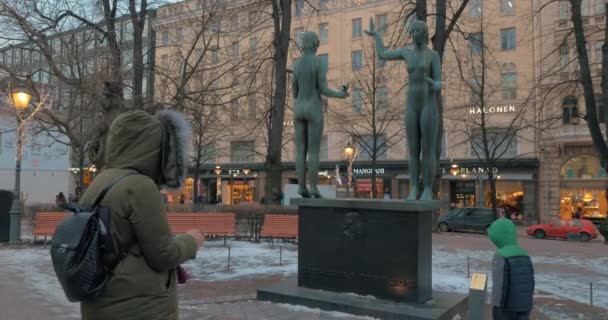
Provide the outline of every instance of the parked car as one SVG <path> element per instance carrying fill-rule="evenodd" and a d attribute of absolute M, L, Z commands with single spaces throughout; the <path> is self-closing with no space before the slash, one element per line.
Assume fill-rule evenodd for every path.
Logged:
<path fill-rule="evenodd" d="M 449 210 L 448 214 L 438 219 L 438 228 L 441 232 L 458 231 L 464 231 L 485 232 L 494 220 L 491 209 L 487 208 L 453 208 Z"/>
<path fill-rule="evenodd" d="M 528 236 L 533 236 L 538 239 L 549 238 L 559 238 L 568 239 L 568 234 L 572 233 L 580 235 L 582 241 L 589 241 L 598 237 L 599 234 L 593 222 L 585 219 L 574 219 L 566 220 L 556 219 L 547 224 L 539 224 L 528 227 L 527 232 Z"/>

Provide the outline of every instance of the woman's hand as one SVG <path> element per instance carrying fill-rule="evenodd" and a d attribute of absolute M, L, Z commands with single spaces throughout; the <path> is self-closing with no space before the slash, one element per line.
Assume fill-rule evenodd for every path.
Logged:
<path fill-rule="evenodd" d="M 378 36 L 378 33 L 376 32 L 373 20 L 373 18 L 370 18 L 370 30 L 365 30 L 365 33 L 369 36 Z"/>
<path fill-rule="evenodd" d="M 194 229 L 186 231 L 186 234 L 188 234 L 192 236 L 195 240 L 198 248 L 200 248 L 204 242 L 205 238 L 203 234 L 200 230 L 196 229 Z"/>
<path fill-rule="evenodd" d="M 431 78 L 430 77 L 426 77 L 426 82 L 430 84 L 433 91 L 439 91 L 442 87 L 442 82 L 440 81 L 435 81 Z"/>

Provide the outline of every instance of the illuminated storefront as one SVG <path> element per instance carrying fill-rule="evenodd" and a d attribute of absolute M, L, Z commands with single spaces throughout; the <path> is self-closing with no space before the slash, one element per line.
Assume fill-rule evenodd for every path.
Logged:
<path fill-rule="evenodd" d="M 580 155 L 569 160 L 562 166 L 560 174 L 560 217 L 567 219 L 577 216 L 591 220 L 602 220 L 606 219 L 608 208 L 606 196 L 606 188 L 608 176 L 605 170 L 601 168 L 599 158 L 593 155 Z"/>

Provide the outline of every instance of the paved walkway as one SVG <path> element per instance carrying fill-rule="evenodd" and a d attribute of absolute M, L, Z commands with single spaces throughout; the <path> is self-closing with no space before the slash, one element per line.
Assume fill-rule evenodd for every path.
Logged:
<path fill-rule="evenodd" d="M 288 320 L 347 319 L 360 320 L 365 318 L 297 306 L 260 302 L 255 300 L 256 288 L 275 283 L 284 279 L 282 275 L 258 275 L 228 280 L 205 276 L 216 281 L 193 280 L 179 288 L 180 312 L 182 320 L 199 320 L 216 319 L 221 320 L 244 319 L 260 320 L 267 319 Z M 54 276 L 48 255 L 48 247 L 26 245 L 13 247 L 0 244 L 0 319 L 23 320 L 35 319 L 62 320 L 79 319 L 78 305 L 67 302 Z M 544 277 L 555 275 L 557 283 L 582 274 L 597 279 L 605 279 L 604 269 L 608 271 L 606 267 L 608 247 L 599 240 L 588 243 L 579 243 L 551 240 L 538 240 L 520 236 L 520 243 L 531 255 L 545 257 L 535 264 L 537 276 Z M 443 254 L 456 253 L 458 264 L 454 264 L 454 259 L 447 261 L 452 264 L 448 270 L 466 278 L 466 258 L 471 254 L 471 269 L 476 270 L 488 270 L 488 254 L 495 250 L 485 235 L 455 234 L 433 234 L 433 248 L 440 248 Z M 538 291 L 532 319 L 543 320 L 581 319 L 606 320 L 605 310 L 591 307 L 585 303 L 585 297 L 576 302 L 559 298 L 553 293 Z M 601 266 L 589 268 L 588 261 L 600 262 Z M 606 295 L 606 287 L 598 287 L 597 294 Z M 491 311 L 488 306 L 485 310 L 489 317 Z M 442 263 L 440 256 L 434 263 Z M 16 255 L 19 259 L 10 259 Z M 205 250 L 212 251 L 212 246 Z"/>

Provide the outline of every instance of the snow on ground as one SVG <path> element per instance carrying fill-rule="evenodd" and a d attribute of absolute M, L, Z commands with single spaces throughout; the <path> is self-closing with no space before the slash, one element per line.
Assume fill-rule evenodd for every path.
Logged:
<path fill-rule="evenodd" d="M 186 268 L 198 279 L 206 281 L 215 281 L 234 280 L 268 275 L 293 276 L 297 273 L 297 246 L 292 244 L 282 244 L 282 265 L 279 265 L 280 245 L 272 247 L 266 243 L 260 244 L 238 241 L 229 241 L 230 253 L 230 270 L 226 270 L 227 265 L 228 249 L 222 242 L 214 242 L 208 241 L 198 253 L 196 259 L 185 264 Z M 536 275 L 536 288 L 550 295 L 583 303 L 589 303 L 589 282 L 593 282 L 594 296 L 594 305 L 607 309 L 608 303 L 608 258 L 579 260 L 571 256 L 533 256 Z M 490 266 L 494 252 L 481 250 L 448 250 L 436 245 L 433 251 L 433 286 L 435 290 L 464 293 L 468 291 L 467 266 L 467 257 L 470 261 L 470 272 L 480 272 L 491 273 Z M 17 250 L 0 250 L 0 270 L 26 275 L 25 280 L 34 291 L 44 294 L 57 303 L 68 304 L 53 273 L 48 250 L 35 247 Z M 490 282 L 488 290 L 492 290 Z"/>
<path fill-rule="evenodd" d="M 282 307 L 292 312 L 302 312 L 311 313 L 317 315 L 323 315 L 334 318 L 340 318 L 358 320 L 379 320 L 375 318 L 364 316 L 354 316 L 350 314 L 340 312 L 332 311 L 328 311 L 322 310 L 318 308 L 311 308 L 303 306 L 280 303 L 274 304 Z"/>

